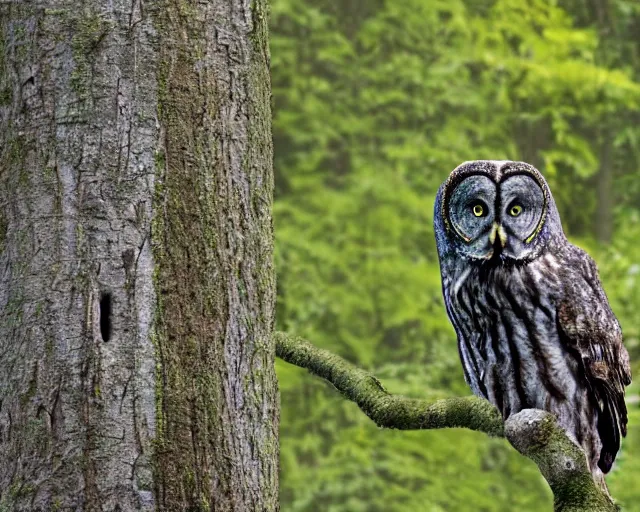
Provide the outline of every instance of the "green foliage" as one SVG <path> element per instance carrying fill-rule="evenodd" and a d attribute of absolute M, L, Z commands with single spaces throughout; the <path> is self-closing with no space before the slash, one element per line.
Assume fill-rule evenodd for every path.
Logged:
<path fill-rule="evenodd" d="M 599 261 L 603 282 L 622 324 L 633 359 L 640 357 L 640 331 L 634 319 L 640 304 L 640 262 L 635 253 L 640 233 L 640 82 L 640 10 L 632 0 L 610 2 L 608 16 L 587 10 L 581 2 L 501 0 L 350 0 L 273 0 L 271 49 L 275 108 L 274 130 L 276 181 L 276 260 L 279 282 L 278 328 L 300 335 L 376 373 L 391 392 L 433 398 L 468 394 L 458 359 L 454 334 L 444 311 L 432 225 L 435 191 L 451 170 L 462 161 L 481 158 L 526 160 L 539 167 L 549 180 L 567 231 Z M 533 463 L 521 457 L 504 441 L 465 431 L 399 432 L 378 430 L 359 410 L 317 379 L 279 361 L 278 368 L 282 396 L 281 459 L 283 511 L 296 511 L 551 510 L 551 495 Z M 640 418 L 635 387 L 630 393 L 631 427 L 618 464 L 609 479 L 613 495 L 629 510 L 640 510 L 640 491 L 633 483 L 640 473 Z M 614 174 L 610 194 L 614 237 L 609 245 L 596 242 L 596 225 L 605 218 L 595 184 L 604 171 Z M 613 147 L 611 159 L 603 159 L 607 145 Z"/>

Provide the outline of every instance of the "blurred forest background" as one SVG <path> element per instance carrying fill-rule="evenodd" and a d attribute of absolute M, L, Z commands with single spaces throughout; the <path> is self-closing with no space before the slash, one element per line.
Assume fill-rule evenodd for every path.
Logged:
<path fill-rule="evenodd" d="M 271 51 L 275 108 L 276 232 L 279 297 L 278 328 L 303 336 L 375 373 L 392 392 L 433 399 L 468 394 L 458 357 L 455 336 L 444 311 L 432 224 L 433 201 L 438 186 L 458 163 L 474 159 L 521 159 L 536 165 L 549 181 L 569 237 L 597 260 L 604 286 L 623 329 L 636 376 L 640 376 L 640 28 L 640 1 L 628 0 L 273 0 Z M 323 381 L 281 361 L 277 362 L 282 396 L 281 456 L 282 508 L 285 512 L 359 512 L 551 510 L 551 494 L 533 463 L 518 455 L 506 442 L 463 430 L 403 432 L 381 430 Z M 637 383 L 629 389 L 630 429 L 609 482 L 612 493 L 627 511 L 640 510 L 640 416 Z"/>

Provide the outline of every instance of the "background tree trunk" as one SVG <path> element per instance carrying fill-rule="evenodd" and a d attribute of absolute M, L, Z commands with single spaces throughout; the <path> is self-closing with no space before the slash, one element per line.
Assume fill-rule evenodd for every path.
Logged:
<path fill-rule="evenodd" d="M 275 283 L 272 262 L 272 163 L 266 1 L 158 2 L 53 1 L 33 3 L 22 2 L 0 5 L 0 466 L 0 510 L 277 510 L 278 403 L 272 340 Z"/>
<path fill-rule="evenodd" d="M 614 229 L 614 217 L 613 213 L 614 201 L 613 181 L 614 177 L 613 160 L 613 142 L 610 133 L 605 133 L 600 154 L 600 166 L 596 176 L 597 200 L 597 214 L 595 224 L 596 237 L 599 242 L 608 245 L 611 241 Z"/>

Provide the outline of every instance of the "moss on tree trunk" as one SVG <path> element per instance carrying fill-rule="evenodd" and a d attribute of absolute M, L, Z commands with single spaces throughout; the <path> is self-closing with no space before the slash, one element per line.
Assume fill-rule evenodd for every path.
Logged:
<path fill-rule="evenodd" d="M 154 226 L 152 240 L 157 267 L 155 282 L 158 299 L 156 330 L 158 396 L 157 409 L 159 430 L 157 443 L 156 488 L 160 506 L 168 510 L 277 510 L 278 411 L 273 342 L 269 339 L 273 327 L 275 282 L 272 261 L 272 164 L 266 2 L 232 2 L 218 1 L 195 5 L 179 1 L 162 3 L 154 16 L 162 50 L 159 69 L 161 145 L 158 150 Z"/>
<path fill-rule="evenodd" d="M 272 168 L 266 2 L 111 2 L 39 1 L 0 4 L 0 461 L 0 510 L 277 510 L 278 410 L 272 331 L 275 285 L 272 264 Z"/>

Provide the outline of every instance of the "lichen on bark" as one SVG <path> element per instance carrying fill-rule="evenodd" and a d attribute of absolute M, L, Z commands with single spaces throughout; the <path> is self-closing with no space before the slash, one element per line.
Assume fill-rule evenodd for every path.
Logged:
<path fill-rule="evenodd" d="M 5 271 L 0 277 L 0 453 L 0 506 L 14 510 L 255 510 L 277 510 L 278 402 L 272 333 L 275 290 L 271 214 L 273 184 L 266 1 L 210 2 L 163 1 L 156 3 L 49 0 L 0 4 L 0 264 Z"/>
<path fill-rule="evenodd" d="M 148 335 L 153 304 L 152 265 L 149 243 L 154 153 L 157 139 L 154 59 L 152 26 L 136 2 L 58 1 L 0 3 L 0 92 L 0 196 L 3 240 L 0 261 L 5 272 L 0 276 L 0 459 L 0 504 L 14 511 L 86 510 L 152 510 L 149 458 L 154 427 L 153 348 Z M 100 303 L 106 293 L 112 306 L 106 319 Z M 101 324 L 108 320 L 111 335 L 108 341 L 102 337 Z"/>
<path fill-rule="evenodd" d="M 218 1 L 196 4 L 176 0 L 157 3 L 152 12 L 161 50 L 158 72 L 161 140 L 156 159 L 157 176 L 152 241 L 156 263 L 155 287 L 158 298 L 154 339 L 158 356 L 156 405 L 159 426 L 156 448 L 155 481 L 159 507 L 168 510 L 277 510 L 278 426 L 278 399 L 274 363 L 274 345 L 270 335 L 273 326 L 275 281 L 272 260 L 273 233 L 271 219 L 273 181 L 270 118 L 270 97 L 266 16 L 252 16 L 255 11 L 266 12 L 266 2 L 235 2 Z"/>

